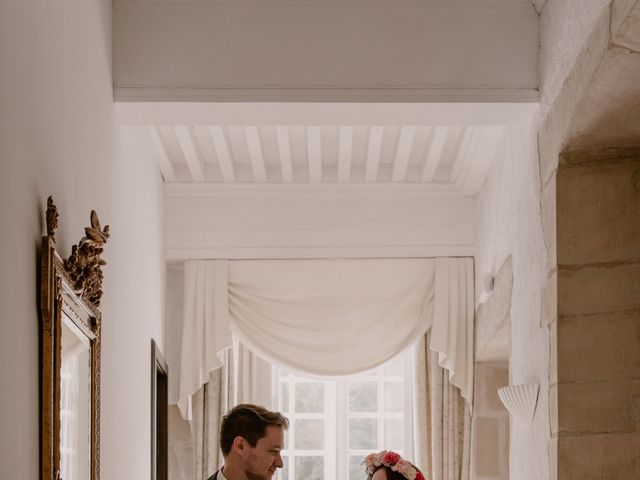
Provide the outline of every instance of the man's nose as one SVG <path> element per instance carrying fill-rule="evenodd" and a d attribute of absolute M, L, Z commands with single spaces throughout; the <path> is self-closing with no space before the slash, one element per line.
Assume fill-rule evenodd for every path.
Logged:
<path fill-rule="evenodd" d="M 283 460 L 280 453 L 279 452 L 276 456 L 275 461 L 275 466 L 278 468 L 282 468 L 283 466 Z"/>

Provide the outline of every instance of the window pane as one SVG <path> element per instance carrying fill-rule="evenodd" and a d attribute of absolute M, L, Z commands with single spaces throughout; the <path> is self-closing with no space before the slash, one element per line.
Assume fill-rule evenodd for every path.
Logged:
<path fill-rule="evenodd" d="M 295 480 L 323 480 L 324 476 L 323 467 L 323 457 L 317 456 L 306 456 L 302 457 L 295 457 Z"/>
<path fill-rule="evenodd" d="M 297 419 L 295 422 L 295 448 L 303 450 L 322 449 L 324 448 L 324 421 L 321 419 Z"/>
<path fill-rule="evenodd" d="M 322 413 L 324 409 L 324 384 L 317 382 L 304 382 L 295 384 L 295 411 L 303 413 Z"/>
<path fill-rule="evenodd" d="M 284 431 L 284 449 L 289 449 L 290 447 L 290 433 L 289 429 L 288 429 Z"/>
<path fill-rule="evenodd" d="M 351 418 L 349 421 L 349 449 L 375 449 L 377 446 L 377 423 L 376 419 L 360 418 Z"/>
<path fill-rule="evenodd" d="M 384 394 L 384 412 L 402 412 L 403 408 L 403 384 L 399 382 L 384 382 L 383 388 Z"/>
<path fill-rule="evenodd" d="M 378 407 L 377 390 L 377 386 L 376 382 L 350 382 L 349 387 L 349 412 L 376 412 Z"/>
<path fill-rule="evenodd" d="M 366 478 L 363 465 L 360 464 L 364 460 L 364 456 L 354 455 L 349 455 L 349 463 L 348 480 L 363 480 Z"/>
<path fill-rule="evenodd" d="M 290 458 L 288 456 L 284 456 L 283 458 L 282 456 L 283 462 L 283 468 L 277 471 L 277 479 L 280 480 L 288 480 L 289 472 L 289 462 Z"/>
<path fill-rule="evenodd" d="M 383 366 L 384 375 L 391 376 L 403 376 L 403 355 L 398 355 L 393 358 Z"/>
<path fill-rule="evenodd" d="M 403 419 L 385 419 L 383 424 L 384 434 L 384 445 L 386 449 L 398 451 L 403 450 Z"/>
<path fill-rule="evenodd" d="M 282 412 L 289 412 L 289 384 L 286 382 L 281 382 L 280 385 L 280 391 L 281 407 L 280 407 Z"/>

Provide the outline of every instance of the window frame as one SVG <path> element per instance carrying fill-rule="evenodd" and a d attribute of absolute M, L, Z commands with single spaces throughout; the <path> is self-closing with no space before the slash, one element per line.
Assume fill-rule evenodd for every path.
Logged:
<path fill-rule="evenodd" d="M 295 456 L 316 456 L 321 452 L 324 459 L 323 480 L 349 480 L 349 457 L 354 455 L 363 457 L 372 452 L 384 449 L 383 426 L 385 419 L 403 418 L 403 449 L 398 451 L 406 458 L 412 458 L 413 454 L 413 346 L 398 354 L 401 358 L 403 369 L 402 375 L 385 375 L 382 370 L 385 364 L 363 373 L 340 377 L 314 376 L 272 364 L 273 404 L 289 418 L 291 424 L 288 433 L 287 444 L 281 453 L 283 458 L 288 464 L 289 478 L 284 478 L 282 471 L 278 471 L 278 480 L 295 480 Z M 306 450 L 294 448 L 296 432 L 295 419 L 324 418 L 324 449 Z M 323 413 L 295 413 L 295 383 L 318 382 L 324 384 Z M 377 411 L 373 412 L 349 412 L 349 382 L 360 381 L 376 381 L 378 401 Z M 377 448 L 370 450 L 349 448 L 349 418 L 375 418 L 377 423 Z M 384 412 L 384 381 L 394 381 L 403 384 L 403 408 L 401 412 Z M 284 404 L 280 397 L 281 382 L 289 384 L 287 403 L 288 408 L 284 410 Z M 278 376 L 281 368 L 287 373 L 282 376 Z"/>

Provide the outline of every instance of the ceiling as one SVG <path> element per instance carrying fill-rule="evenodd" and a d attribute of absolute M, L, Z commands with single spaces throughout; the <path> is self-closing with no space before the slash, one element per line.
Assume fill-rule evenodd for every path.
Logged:
<path fill-rule="evenodd" d="M 448 186 L 465 195 L 475 195 L 486 177 L 503 128 L 499 126 L 480 126 L 362 125 L 358 126 L 262 125 L 166 125 L 149 127 L 159 167 L 166 183 L 209 183 L 332 184 L 420 183 Z"/>
<path fill-rule="evenodd" d="M 538 107 L 539 16 L 530 0 L 233 0 L 125 0 L 114 2 L 114 95 L 118 122 L 153 143 L 155 160 L 164 180 L 164 244 L 168 260 L 249 258 L 418 257 L 473 255 L 475 246 L 476 197 L 486 179 L 506 128 L 530 123 Z"/>

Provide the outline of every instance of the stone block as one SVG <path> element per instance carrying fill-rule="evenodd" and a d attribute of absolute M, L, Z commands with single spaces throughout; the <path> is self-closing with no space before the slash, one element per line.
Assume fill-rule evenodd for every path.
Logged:
<path fill-rule="evenodd" d="M 562 319 L 557 324 L 557 369 L 559 382 L 606 381 L 640 378 L 640 311 L 632 311 L 608 314 L 592 315 Z"/>
<path fill-rule="evenodd" d="M 560 318 L 570 316 L 605 313 L 634 310 L 640 309 L 640 262 L 633 262 L 616 265 L 599 265 L 574 269 L 572 268 L 559 267 L 558 278 L 558 314 Z"/>
<path fill-rule="evenodd" d="M 572 168 L 561 168 L 557 173 L 557 250 L 558 262 L 561 266 L 632 260 L 640 259 L 640 192 L 633 183 L 640 170 L 640 150 L 636 156 L 591 163 Z"/>
<path fill-rule="evenodd" d="M 627 433 L 640 432 L 640 380 L 605 382 L 591 383 L 587 382 L 559 384 L 557 388 L 559 429 L 559 435 L 572 434 L 599 433 Z"/>
<path fill-rule="evenodd" d="M 640 434 L 636 433 L 626 434 L 606 434 L 559 437 L 558 446 L 558 480 L 638 480 L 640 470 Z"/>

